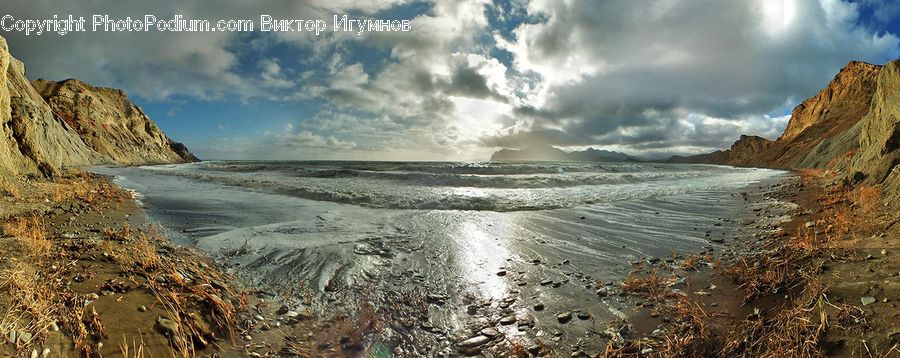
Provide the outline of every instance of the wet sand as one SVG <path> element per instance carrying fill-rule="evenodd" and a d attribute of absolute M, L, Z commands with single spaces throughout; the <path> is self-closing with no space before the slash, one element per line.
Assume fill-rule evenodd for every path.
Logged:
<path fill-rule="evenodd" d="M 143 187 L 145 205 L 151 216 L 167 224 L 177 241 L 196 246 L 212 255 L 249 287 L 256 287 L 272 295 L 261 295 L 294 312 L 306 312 L 327 322 L 343 316 L 359 324 L 367 319 L 361 314 L 370 309 L 383 329 L 366 332 L 362 350 L 384 345 L 400 356 L 476 354 L 503 356 L 516 349 L 554 355 L 597 354 L 610 338 L 610 329 L 636 320 L 635 299 L 620 294 L 618 284 L 637 263 L 670 262 L 702 250 L 720 252 L 726 243 L 758 229 L 740 225 L 765 213 L 765 221 L 778 222 L 791 207 L 764 195 L 784 178 L 776 177 L 738 192 L 723 191 L 603 204 L 568 210 L 508 212 L 441 210 L 401 210 L 384 213 L 347 205 L 319 207 L 317 203 L 255 192 L 216 188 L 229 194 L 208 198 L 165 194 L 172 191 Z M 275 224 L 257 224 L 239 212 L 257 213 Z M 397 312 L 414 312 L 412 319 L 391 319 Z M 202 184 L 187 182 L 178 185 L 198 187 L 193 191 L 208 190 Z"/>
<path fill-rule="evenodd" d="M 546 214 L 537 212 L 518 217 L 507 213 L 436 212 L 388 218 L 396 235 L 386 235 L 384 226 L 367 238 L 299 248 L 278 240 L 271 232 L 297 235 L 286 226 L 258 227 L 271 242 L 204 236 L 209 226 L 174 232 L 179 242 L 189 241 L 204 249 L 249 289 L 235 325 L 235 335 L 218 331 L 219 341 L 207 351 L 225 355 L 353 355 L 391 352 L 395 356 L 483 355 L 504 357 L 511 354 L 592 356 L 603 351 L 611 339 L 657 339 L 671 319 L 664 304 L 623 292 L 622 280 L 629 272 L 662 266 L 673 267 L 672 287 L 693 297 L 710 315 L 720 333 L 759 311 L 764 317 L 778 313 L 797 292 L 791 290 L 744 303 L 744 292 L 714 269 L 716 264 L 740 259 L 779 243 L 822 214 L 815 200 L 820 190 L 792 175 L 763 182 L 736 193 L 719 193 L 740 198 L 741 204 L 699 223 L 666 229 L 672 235 L 683 232 L 702 239 L 676 249 L 629 241 L 591 241 L 591 237 L 615 238 L 614 231 L 603 231 L 590 220 L 616 221 L 615 211 L 603 210 Z M 95 243 L 109 241 L 105 228 L 118 228 L 127 222 L 136 229 L 147 223 L 141 207 L 131 200 L 100 202 L 92 205 L 6 199 L 25 211 L 45 211 L 54 247 L 71 249 L 76 264 L 59 273 L 72 279 L 65 287 L 74 294 L 88 298 L 104 324 L 106 333 L 95 340 L 105 356 L 121 355 L 121 338 L 143 340 L 144 350 L 165 355 L 174 347 L 157 322 L 167 313 L 139 275 L 129 275 L 107 256 L 119 249 L 129 250 L 129 241 L 99 246 Z M 862 351 L 860 336 L 868 341 L 867 348 L 887 353 L 897 338 L 896 277 L 900 269 L 896 255 L 898 225 L 892 225 L 879 234 L 844 243 L 851 253 L 827 261 L 827 277 L 834 281 L 829 296 L 836 302 L 856 303 L 866 311 L 868 329 L 863 333 L 830 329 L 824 341 L 833 355 Z M 679 200 L 643 206 L 636 203 L 623 218 L 639 222 L 682 214 Z M 177 264 L 214 266 L 200 254 L 166 242 L 159 242 L 159 253 Z M 448 240 L 442 235 L 410 237 L 400 229 L 413 224 L 459 226 L 453 231 L 466 240 Z M 63 326 L 60 332 L 49 331 L 35 351 L 74 352 Z M 321 213 L 314 216 L 322 231 L 339 235 L 345 223 L 340 216 Z M 699 254 L 699 271 L 683 269 L 684 259 Z M 130 289 L 117 292 L 106 283 L 123 281 Z M 548 231 L 548 221 L 558 243 L 540 235 Z M 712 194 L 698 199 L 716 203 L 722 198 Z M 861 297 L 873 297 L 876 302 L 861 306 Z M 611 255 L 595 255 L 597 244 Z M 451 267 L 459 274 L 446 276 L 446 267 Z M 297 277 L 316 277 L 320 280 L 304 281 Z M 34 194 L 48 187 L 33 187 Z"/>

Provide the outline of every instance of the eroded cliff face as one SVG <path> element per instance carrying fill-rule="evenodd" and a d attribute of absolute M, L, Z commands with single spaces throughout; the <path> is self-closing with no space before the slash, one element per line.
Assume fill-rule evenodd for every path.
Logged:
<path fill-rule="evenodd" d="M 14 175 L 29 174 L 41 174 L 52 177 L 61 167 L 90 165 L 104 163 L 104 159 L 85 145 L 79 136 L 69 126 L 55 119 L 49 107 L 26 79 L 24 65 L 9 54 L 6 42 L 0 36 L 0 58 L 4 59 L 1 64 L 2 73 L 0 81 L 4 89 L 0 96 L 0 128 L 0 174 Z"/>
<path fill-rule="evenodd" d="M 686 162 L 699 161 L 707 162 L 711 158 L 717 159 L 719 164 L 790 169 L 795 168 L 812 168 L 845 170 L 849 167 L 850 159 L 859 148 L 860 121 L 869 111 L 869 107 L 875 92 L 881 66 L 853 61 L 841 70 L 827 86 L 814 96 L 804 101 L 793 110 L 791 118 L 783 134 L 777 139 L 772 141 L 756 136 L 743 136 L 728 150 L 722 155 L 711 156 L 681 157 L 678 161 Z"/>
<path fill-rule="evenodd" d="M 725 164 L 730 165 L 792 169 L 805 168 L 830 169 L 845 173 L 849 182 L 882 186 L 885 202 L 900 204 L 900 59 L 882 66 L 878 66 L 860 62 L 852 62 L 839 73 L 825 89 L 796 107 L 784 134 L 775 141 L 753 136 L 742 136 L 729 150 L 691 157 L 675 157 L 671 161 Z"/>
<path fill-rule="evenodd" d="M 54 176 L 60 168 L 104 164 L 152 164 L 197 161 L 184 145 L 172 141 L 136 106 L 130 102 L 122 91 L 93 87 L 76 80 L 59 82 L 37 81 L 37 88 L 25 77 L 25 66 L 10 55 L 6 40 L 0 35 L 0 176 L 17 175 L 33 175 Z"/>
<path fill-rule="evenodd" d="M 33 86 L 47 102 L 57 118 L 75 130 L 82 139 L 91 149 L 118 164 L 141 164 L 172 163 L 196 161 L 195 157 L 187 151 L 183 145 L 171 141 L 141 109 L 129 101 L 125 92 L 117 89 L 95 87 L 75 79 L 70 79 L 58 82 L 42 80 L 32 82 Z"/>
<path fill-rule="evenodd" d="M 789 122 L 779 141 L 786 141 L 796 138 L 807 129 L 815 125 L 822 125 L 828 123 L 842 123 L 853 118 L 859 119 L 867 113 L 874 89 L 876 76 L 881 66 L 874 65 L 857 61 L 853 61 L 843 68 L 827 86 L 814 96 L 806 100 L 794 108 Z"/>
<path fill-rule="evenodd" d="M 879 72 L 876 90 L 872 99 L 870 109 L 860 123 L 859 150 L 852 159 L 851 172 L 857 180 L 861 180 L 867 183 L 885 183 L 885 194 L 895 200 L 900 199 L 900 59 L 889 63 Z"/>

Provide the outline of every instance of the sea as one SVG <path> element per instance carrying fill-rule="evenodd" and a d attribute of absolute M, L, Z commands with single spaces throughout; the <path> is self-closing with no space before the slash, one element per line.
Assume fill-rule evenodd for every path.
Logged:
<path fill-rule="evenodd" d="M 463 331 L 482 318 L 471 315 L 471 302 L 513 302 L 514 314 L 523 314 L 540 324 L 556 325 L 554 315 L 565 311 L 588 311 L 594 319 L 567 325 L 567 329 L 584 332 L 603 331 L 604 319 L 621 319 L 622 312 L 609 298 L 596 297 L 596 288 L 624 277 L 636 262 L 714 248 L 725 240 L 736 240 L 741 233 L 740 218 L 752 215 L 745 192 L 778 181 L 790 174 L 775 170 L 692 164 L 571 162 L 376 162 L 354 161 L 208 161 L 188 164 L 93 168 L 95 172 L 112 176 L 115 183 L 134 192 L 150 220 L 162 226 L 175 242 L 204 249 L 247 283 L 274 292 L 286 292 L 301 286 L 335 307 L 351 304 L 360 292 L 415 289 L 439 299 L 430 325 L 449 333 Z M 548 307 L 545 313 L 526 309 L 539 300 Z"/>

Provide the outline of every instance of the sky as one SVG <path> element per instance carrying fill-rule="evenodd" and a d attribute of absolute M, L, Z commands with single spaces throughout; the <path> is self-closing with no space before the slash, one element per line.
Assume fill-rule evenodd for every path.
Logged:
<path fill-rule="evenodd" d="M 0 30 L 14 55 L 26 64 L 28 77 L 60 80 L 74 77 L 96 85 L 124 89 L 172 139 L 183 142 L 202 159 L 486 160 L 494 150 L 546 143 L 571 151 L 592 147 L 649 158 L 702 153 L 729 147 L 742 133 L 776 139 L 786 125 L 792 108 L 824 87 L 849 60 L 881 64 L 900 57 L 900 3 L 890 0 L 744 0 L 376 0 L 363 2 L 347 0 L 266 1 L 220 0 L 103 1 L 6 0 L 0 14 L 22 19 L 74 14 L 169 18 L 177 14 L 196 19 L 258 19 L 262 13 L 285 19 L 331 19 L 336 14 L 359 19 L 409 19 L 413 28 L 408 32 L 326 32 L 317 36 L 308 32 L 158 32 L 45 34 L 38 36 Z"/>

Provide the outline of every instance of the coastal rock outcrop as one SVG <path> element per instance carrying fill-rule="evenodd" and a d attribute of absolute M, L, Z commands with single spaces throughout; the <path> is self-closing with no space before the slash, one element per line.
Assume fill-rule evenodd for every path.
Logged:
<path fill-rule="evenodd" d="M 869 111 L 859 124 L 859 150 L 852 160 L 851 171 L 855 177 L 869 183 L 885 183 L 886 187 L 885 193 L 899 199 L 900 191 L 900 60 L 896 60 L 887 64 L 879 73 L 878 77 L 877 88 L 872 99 Z"/>
<path fill-rule="evenodd" d="M 78 135 L 64 123 L 57 120 L 48 106 L 25 77 L 25 66 L 10 55 L 5 39 L 0 37 L 0 81 L 3 89 L 0 93 L 0 156 L 0 175 L 40 174 L 52 177 L 60 167 L 100 164 L 105 159 L 86 146 Z"/>
<path fill-rule="evenodd" d="M 670 161 L 677 162 L 722 164 L 739 166 L 779 168 L 813 168 L 846 170 L 849 166 L 850 159 L 860 147 L 858 125 L 869 110 L 882 66 L 853 61 L 843 68 L 826 87 L 794 108 L 791 118 L 783 134 L 777 139 L 772 141 L 756 136 L 743 136 L 728 150 L 696 156 L 674 157 Z"/>
<path fill-rule="evenodd" d="M 43 81 L 29 82 L 25 75 L 25 65 L 10 55 L 6 40 L 0 35 L 0 176 L 21 175 L 54 176 L 60 168 L 104 164 L 151 164 L 197 161 L 184 145 L 170 140 L 141 109 L 130 102 L 122 91 L 91 86 L 76 80 L 57 82 Z"/>
<path fill-rule="evenodd" d="M 845 66 L 826 87 L 821 90 L 814 96 L 806 100 L 794 108 L 788 125 L 778 140 L 785 141 L 795 138 L 812 126 L 833 122 L 845 122 L 844 118 L 860 118 L 868 112 L 869 105 L 875 88 L 875 79 L 880 67 L 875 65 L 857 61 L 852 61 Z"/>
<path fill-rule="evenodd" d="M 184 146 L 169 139 L 143 111 L 131 102 L 123 90 L 91 86 L 77 79 L 70 79 L 58 82 L 43 80 L 32 81 L 32 85 L 46 101 L 57 118 L 73 128 L 87 145 L 98 153 L 118 164 L 147 164 L 189 162 L 197 160 Z"/>
<path fill-rule="evenodd" d="M 795 107 L 785 132 L 775 142 L 754 136 L 743 136 L 728 150 L 695 156 L 670 158 L 670 162 L 723 164 L 741 166 L 795 169 L 804 168 L 815 168 L 836 170 L 845 173 L 849 182 L 873 185 L 882 185 L 885 202 L 900 203 L 900 59 L 881 66 L 860 62 L 851 62 L 819 93 Z"/>

